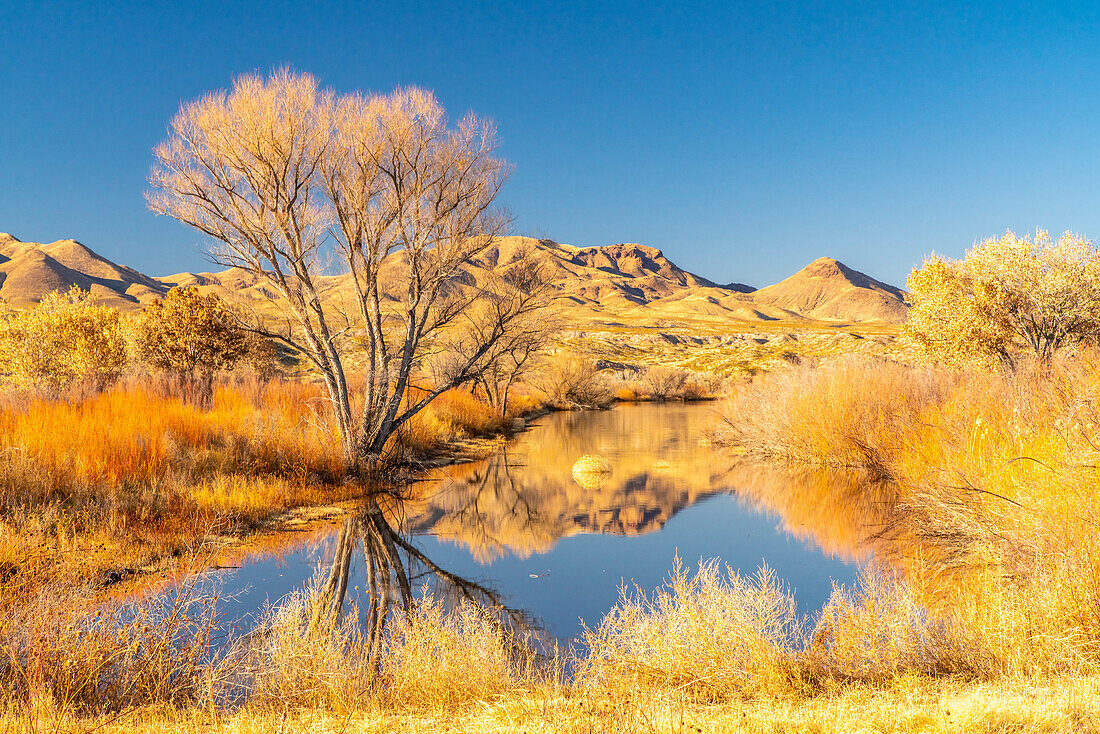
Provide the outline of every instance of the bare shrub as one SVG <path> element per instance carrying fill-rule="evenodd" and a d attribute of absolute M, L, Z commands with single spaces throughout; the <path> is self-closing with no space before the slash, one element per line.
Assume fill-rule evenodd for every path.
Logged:
<path fill-rule="evenodd" d="M 746 695 L 797 691 L 800 677 L 793 654 L 803 635 L 793 598 L 771 570 L 763 567 L 755 576 L 746 578 L 714 561 L 703 563 L 696 573 L 690 575 L 678 562 L 666 587 L 649 594 L 623 592 L 620 602 L 595 629 L 585 629 L 584 642 L 590 652 L 577 676 L 581 686 L 615 697 L 656 690 L 685 692 L 703 700 L 725 700 Z"/>
<path fill-rule="evenodd" d="M 972 677 L 989 670 L 989 655 L 980 647 L 969 644 L 957 619 L 936 617 L 897 574 L 867 572 L 854 589 L 834 585 L 832 596 L 819 615 L 812 633 L 806 664 L 812 676 L 873 683 L 887 681 L 902 675 L 966 675 Z"/>
<path fill-rule="evenodd" d="M 545 393 L 550 404 L 560 408 L 601 408 L 610 405 L 612 398 L 610 390 L 593 360 L 567 352 L 559 352 L 545 364 L 540 374 L 535 379 L 537 386 Z"/>
<path fill-rule="evenodd" d="M 258 706 L 320 707 L 346 711 L 376 706 L 423 709 L 440 712 L 459 710 L 506 692 L 534 686 L 542 674 L 535 670 L 533 654 L 502 627 L 492 613 L 467 600 L 452 608 L 430 598 L 418 602 L 408 616 L 397 611 L 387 619 L 378 656 L 372 659 L 363 629 L 353 615 L 344 616 L 335 628 L 310 626 L 309 621 L 317 596 L 317 585 L 288 597 L 267 613 L 253 644 L 250 656 L 251 702 Z"/>
<path fill-rule="evenodd" d="M 644 389 L 654 400 L 663 400 L 675 397 L 680 397 L 689 377 L 689 373 L 678 368 L 659 365 L 648 367 L 641 381 Z"/>
<path fill-rule="evenodd" d="M 146 704 L 200 705 L 207 701 L 226 671 L 219 669 L 215 644 L 218 634 L 216 597 L 199 591 L 194 578 L 164 596 L 154 596 L 134 604 L 94 605 L 91 594 L 63 583 L 44 586 L 23 602 L 6 608 L 0 618 L 0 688 L 7 691 L 8 703 L 59 718 L 67 713 L 101 714 Z"/>

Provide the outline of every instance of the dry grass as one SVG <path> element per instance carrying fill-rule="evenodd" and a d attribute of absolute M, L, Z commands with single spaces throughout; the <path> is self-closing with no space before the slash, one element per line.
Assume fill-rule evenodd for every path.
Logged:
<path fill-rule="evenodd" d="M 499 625 L 490 611 L 467 604 L 452 608 L 427 600 L 406 616 L 391 613 L 378 657 L 371 657 L 362 632 L 350 618 L 322 637 L 305 623 L 312 600 L 308 593 L 285 600 L 267 619 L 263 632 L 243 641 L 228 658 L 203 660 L 182 674 L 141 684 L 139 696 L 109 689 L 60 707 L 52 690 L 92 690 L 75 679 L 68 661 L 88 661 L 75 669 L 93 670 L 131 640 L 87 635 L 100 629 L 74 612 L 76 635 L 45 626 L 41 643 L 4 646 L 10 660 L 38 660 L 47 677 L 17 673 L 35 666 L 8 666 L 9 680 L 40 681 L 26 690 L 52 692 L 11 696 L 0 727 L 120 728 L 109 716 L 124 710 L 129 730 L 158 729 L 453 731 L 899 731 L 1092 731 L 1100 728 L 1100 550 L 1093 530 L 1100 447 L 1100 410 L 1095 410 L 1100 361 L 1088 352 L 1046 368 L 1025 366 L 1012 373 L 963 373 L 876 363 L 842 362 L 813 370 L 799 367 L 742 388 L 732 399 L 722 439 L 746 452 L 814 464 L 860 466 L 895 482 L 889 509 L 880 547 L 901 573 L 869 575 L 856 589 L 838 589 L 818 616 L 798 618 L 791 595 L 766 569 L 750 579 L 708 562 L 692 575 L 677 567 L 665 588 L 646 594 L 633 590 L 587 636 L 568 680 L 559 675 L 567 660 L 539 658 Z M 424 417 L 451 431 L 477 431 L 493 425 L 460 418 L 482 415 L 472 398 L 456 394 L 440 405 L 450 413 Z M 33 608 L 8 607 L 8 639 L 31 640 Z M 236 713 L 201 702 L 218 699 L 210 681 L 250 695 Z M 162 640 L 170 629 L 162 616 L 145 633 Z M 80 653 L 85 636 L 98 654 Z M 54 596 L 53 607 L 77 609 Z"/>
<path fill-rule="evenodd" d="M 612 698 L 632 696 L 646 690 L 687 692 L 699 700 L 719 700 L 756 695 L 783 695 L 799 688 L 794 653 L 802 636 L 802 624 L 795 612 L 794 598 L 769 569 L 763 567 L 755 577 L 745 578 L 727 568 L 725 574 L 716 562 L 704 563 L 696 574 L 688 575 L 678 562 L 667 587 L 651 594 L 624 592 L 619 604 L 605 617 L 597 628 L 585 630 L 584 641 L 589 653 L 578 676 L 581 685 L 599 695 Z"/>
<path fill-rule="evenodd" d="M 283 599 L 252 633 L 217 655 L 209 643 L 217 636 L 214 601 L 187 588 L 156 603 L 107 612 L 52 596 L 4 618 L 5 688 L 11 691 L 0 707 L 0 726 L 17 729 L 126 730 L 300 730 L 455 731 L 758 731 L 846 731 L 873 724 L 874 731 L 1092 731 L 1100 722 L 1100 681 L 1092 674 L 1002 673 L 975 665 L 967 630 L 948 629 L 927 616 L 900 585 L 869 579 L 859 592 L 837 591 L 814 626 L 796 616 L 792 597 L 767 569 L 747 579 L 711 562 L 689 575 L 677 566 L 667 586 L 650 594 L 629 593 L 588 637 L 572 678 L 561 675 L 567 659 L 538 657 L 487 611 L 467 603 L 452 608 L 427 598 L 406 614 L 389 616 L 378 657 L 373 657 L 353 616 L 322 633 L 308 625 L 316 588 Z"/>
<path fill-rule="evenodd" d="M 853 593 L 838 591 L 808 637 L 806 621 L 794 616 L 792 598 L 767 570 L 746 579 L 710 563 L 693 575 L 674 571 L 667 587 L 649 595 L 629 594 L 588 638 L 589 647 L 571 680 L 561 677 L 561 659 L 546 662 L 529 653 L 485 611 L 467 603 L 450 609 L 428 598 L 409 614 L 390 617 L 380 657 L 370 658 L 353 618 L 324 635 L 309 631 L 310 591 L 288 598 L 226 656 L 198 655 L 208 617 L 198 613 L 199 627 L 173 623 L 180 601 L 166 602 L 161 612 L 111 627 L 53 610 L 53 618 L 78 619 L 73 627 L 87 634 L 53 635 L 34 648 L 19 647 L 17 657 L 40 661 L 32 696 L 16 690 L 0 713 L 0 729 L 209 730 L 523 731 L 610 732 L 667 731 L 1096 731 L 1100 725 L 1100 680 L 1093 674 L 984 675 L 956 656 L 961 649 L 890 583 Z M 240 708 L 211 704 L 238 699 Z M 167 637 L 183 644 L 163 645 Z"/>
<path fill-rule="evenodd" d="M 768 459 L 825 466 L 862 467 L 887 473 L 905 441 L 907 427 L 920 420 L 922 411 L 945 400 L 951 389 L 962 379 L 958 374 L 934 368 L 914 368 L 890 362 L 873 362 L 848 357 L 819 367 L 797 366 L 760 377 L 730 392 L 724 411 L 724 421 L 716 433 L 719 441 L 744 453 Z"/>
<path fill-rule="evenodd" d="M 318 384 L 285 380 L 236 380 L 218 385 L 209 401 L 193 401 L 182 398 L 176 385 L 144 377 L 101 393 L 75 391 L 59 397 L 12 392 L 0 398 L 0 579 L 10 576 L 26 593 L 55 577 L 102 584 L 189 551 L 214 529 L 220 535 L 240 536 L 290 508 L 335 502 L 368 492 L 360 483 L 346 481 L 344 459 L 326 414 L 326 403 Z M 467 392 L 451 390 L 422 412 L 403 437 L 409 440 L 395 455 L 420 462 L 463 438 L 501 432 L 507 422 Z M 520 407 L 530 407 L 530 399 L 517 401 Z M 0 595 L 1 608 L 11 595 Z"/>
<path fill-rule="evenodd" d="M 1100 552 L 1094 519 L 1100 481 L 1100 412 L 1096 388 L 1100 381 L 1100 354 L 1086 350 L 1046 365 L 1025 363 L 1010 371 L 956 371 L 847 360 L 815 369 L 795 368 L 743 387 L 728 403 L 725 423 L 716 437 L 742 452 L 819 465 L 860 466 L 892 481 L 896 490 L 879 533 L 879 556 L 901 570 L 919 590 L 919 603 L 938 619 L 965 633 L 967 667 L 1002 675 L 1094 672 L 1100 661 Z"/>
<path fill-rule="evenodd" d="M 311 587 L 290 595 L 268 610 L 255 630 L 226 656 L 242 674 L 232 683 L 236 690 L 247 692 L 248 704 L 256 709 L 275 708 L 317 709 L 344 712 L 372 710 L 460 711 L 510 692 L 551 684 L 554 666 L 536 667 L 537 656 L 512 632 L 505 629 L 491 612 L 465 600 L 452 608 L 432 598 L 421 599 L 406 615 L 394 607 L 384 621 L 377 648 L 354 614 L 344 615 L 334 626 L 310 624 L 320 587 L 320 574 Z"/>
<path fill-rule="evenodd" d="M 0 701 L 10 711 L 22 711 L 29 721 L 44 719 L 47 724 L 73 713 L 82 716 L 112 715 L 134 707 L 155 704 L 195 707 L 209 702 L 227 672 L 218 659 L 219 630 L 216 598 L 202 593 L 193 577 L 166 594 L 123 605 L 96 605 L 91 590 L 57 582 L 37 589 L 33 595 L 0 611 Z"/>
<path fill-rule="evenodd" d="M 138 734 L 191 734 L 195 732 L 318 732 L 336 734 L 350 731 L 395 734 L 451 733 L 614 734 L 713 732 L 724 733 L 789 732 L 811 734 L 835 734 L 856 732 L 954 734 L 965 732 L 1011 732 L 1015 734 L 1084 734 L 1100 731 L 1100 702 L 1095 694 L 1100 685 L 1097 678 L 1043 678 L 987 684 L 957 684 L 949 681 L 891 688 L 852 686 L 830 695 L 809 699 L 758 699 L 731 706 L 727 704 L 708 705 L 680 696 L 640 697 L 610 705 L 537 691 L 514 693 L 461 712 L 401 712 L 374 710 L 346 713 L 321 710 L 287 710 L 246 708 L 230 713 L 155 708 L 139 709 L 118 720 L 64 718 L 59 728 L 70 731 L 134 732 Z M 33 731 L 22 718 L 0 714 L 0 731 Z"/>

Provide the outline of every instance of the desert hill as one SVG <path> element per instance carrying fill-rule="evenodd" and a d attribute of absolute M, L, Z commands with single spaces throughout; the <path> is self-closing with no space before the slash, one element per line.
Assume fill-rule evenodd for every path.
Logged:
<path fill-rule="evenodd" d="M 782 282 L 757 290 L 737 282 L 722 286 L 677 266 L 658 249 L 639 244 L 619 244 L 597 247 L 581 247 L 525 237 L 505 237 L 472 261 L 462 280 L 478 283 L 485 269 L 536 255 L 544 260 L 557 297 L 569 322 L 579 325 L 589 323 L 668 324 L 687 321 L 712 323 L 808 320 L 899 323 L 905 319 L 904 292 L 828 258 L 820 258 Z M 194 286 L 240 303 L 263 307 L 275 294 L 267 284 L 245 270 L 233 269 L 217 272 L 189 273 L 153 278 L 104 258 L 73 239 L 46 244 L 23 242 L 10 235 L 0 234 L 0 297 L 16 307 L 36 303 L 48 292 L 76 285 L 96 293 L 109 305 L 131 310 L 177 286 Z M 335 295 L 351 292 L 346 276 L 335 274 L 320 278 L 321 288 Z"/>
<path fill-rule="evenodd" d="M 759 303 L 781 306 L 811 318 L 895 322 L 904 321 L 907 312 L 903 291 L 852 269 L 832 258 L 822 256 L 782 282 L 761 289 L 753 293 L 753 299 Z"/>
<path fill-rule="evenodd" d="M 66 290 L 74 285 L 98 295 L 105 304 L 121 308 L 134 308 L 145 302 L 165 294 L 168 289 L 166 285 L 133 269 L 113 263 L 73 239 L 60 240 L 49 244 L 21 241 L 8 233 L 0 233 L 0 296 L 13 306 L 27 306 L 38 302 L 47 294 L 56 290 Z"/>

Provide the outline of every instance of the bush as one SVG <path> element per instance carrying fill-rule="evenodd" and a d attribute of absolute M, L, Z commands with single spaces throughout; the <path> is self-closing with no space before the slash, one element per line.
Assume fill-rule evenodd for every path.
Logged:
<path fill-rule="evenodd" d="M 119 312 L 109 307 L 100 305 L 96 297 L 74 286 L 68 292 L 51 292 L 35 306 L 8 314 L 0 327 L 0 366 L 17 385 L 58 391 L 80 380 L 91 380 L 99 390 L 118 377 L 127 365 L 128 355 L 123 326 Z"/>
<path fill-rule="evenodd" d="M 581 684 L 614 697 L 628 697 L 639 692 L 676 690 L 704 700 L 724 700 L 745 695 L 774 694 L 798 689 L 800 677 L 792 654 L 802 639 L 802 624 L 796 613 L 793 596 L 767 567 L 748 579 L 714 561 L 703 563 L 697 573 L 690 576 L 678 561 L 667 586 L 650 595 L 623 593 L 620 602 L 595 629 L 585 629 L 584 641 L 590 652 L 578 675 Z"/>
<path fill-rule="evenodd" d="M 532 656 L 502 628 L 490 612 L 466 600 L 450 610 L 431 597 L 418 602 L 408 615 L 396 610 L 386 619 L 377 656 L 372 658 L 367 635 L 354 615 L 345 616 L 335 629 L 311 629 L 308 623 L 317 592 L 317 587 L 289 596 L 265 615 L 257 645 L 245 653 L 251 656 L 251 701 L 257 705 L 333 708 L 339 710 L 359 710 L 374 705 L 441 711 L 459 710 L 505 692 L 533 685 Z"/>
<path fill-rule="evenodd" d="M 643 389 L 655 400 L 664 400 L 670 398 L 682 396 L 683 390 L 689 379 L 689 373 L 678 368 L 665 366 L 650 366 L 642 378 Z"/>
<path fill-rule="evenodd" d="M 722 422 L 715 432 L 715 439 L 744 453 L 798 463 L 866 468 L 884 474 L 890 474 L 904 435 L 925 408 L 939 403 L 962 377 L 952 372 L 930 368 L 914 369 L 900 364 L 851 358 L 830 362 L 820 367 L 796 366 L 758 378 L 732 391 L 723 407 Z"/>
<path fill-rule="evenodd" d="M 1008 360 L 1014 351 L 1022 347 L 1046 361 L 1060 348 L 1100 337 L 1100 254 L 1091 241 L 1067 232 L 1055 243 L 1040 229 L 1033 240 L 1027 236 L 1020 238 L 1010 231 L 1001 237 L 987 239 L 968 252 L 963 260 L 954 261 L 932 256 L 908 278 L 910 309 L 904 332 L 913 343 L 935 361 L 956 362 L 970 358 Z"/>
<path fill-rule="evenodd" d="M 536 381 L 537 386 L 546 394 L 548 402 L 555 407 L 568 409 L 581 408 L 604 408 L 611 404 L 612 398 L 610 390 L 593 360 L 566 352 L 561 352 L 547 361 Z"/>
<path fill-rule="evenodd" d="M 32 709 L 44 709 L 55 718 L 67 713 L 102 714 L 144 704 L 197 705 L 204 703 L 219 674 L 215 649 L 217 613 L 216 598 L 200 592 L 194 578 L 184 581 L 174 593 L 157 595 L 135 604 L 95 606 L 92 596 L 68 584 L 47 585 L 14 607 L 6 607 L 0 614 L 0 689 L 6 690 L 7 702 Z"/>

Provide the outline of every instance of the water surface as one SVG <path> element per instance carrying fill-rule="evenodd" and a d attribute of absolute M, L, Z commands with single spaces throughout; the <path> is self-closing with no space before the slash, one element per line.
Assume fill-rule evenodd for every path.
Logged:
<path fill-rule="evenodd" d="M 616 603 L 623 585 L 650 591 L 665 582 L 678 556 L 687 567 L 715 557 L 738 572 L 752 573 L 765 563 L 793 588 L 800 612 L 815 612 L 828 599 L 834 582 L 852 584 L 870 553 L 865 540 L 874 530 L 874 498 L 847 475 L 817 473 L 800 475 L 732 466 L 729 458 L 706 441 L 707 430 L 718 420 L 713 403 L 621 405 L 610 411 L 553 413 L 538 420 L 500 452 L 486 460 L 449 469 L 411 489 L 409 501 L 387 508 L 382 537 L 360 541 L 353 554 L 334 532 L 275 556 L 251 558 L 241 568 L 218 572 L 227 592 L 236 593 L 231 613 L 248 613 L 304 585 L 319 566 L 327 574 L 335 556 L 346 555 L 349 603 L 366 604 L 371 553 L 390 558 L 390 542 L 417 594 L 425 590 L 451 599 L 469 597 L 521 613 L 559 639 L 578 636 L 582 622 L 592 626 Z M 602 456 L 611 467 L 610 474 L 573 474 L 574 463 L 585 454 Z"/>

